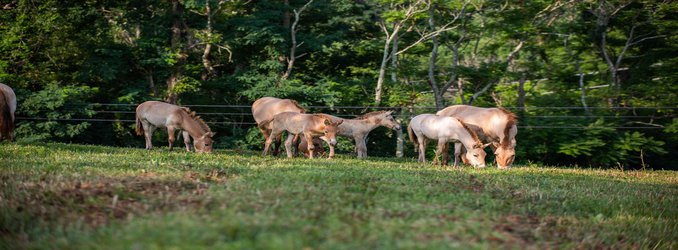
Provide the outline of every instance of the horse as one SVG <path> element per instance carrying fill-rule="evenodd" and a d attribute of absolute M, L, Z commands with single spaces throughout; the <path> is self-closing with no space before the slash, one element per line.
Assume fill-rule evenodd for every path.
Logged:
<path fill-rule="evenodd" d="M 210 153 L 213 149 L 213 142 L 212 138 L 215 134 L 196 113 L 185 107 L 175 105 L 157 101 L 148 101 L 139 105 L 136 109 L 136 131 L 137 135 L 144 135 L 146 142 L 146 149 L 153 149 L 151 138 L 154 131 L 157 127 L 165 127 L 168 133 L 169 149 L 171 152 L 175 138 L 175 130 L 182 130 L 183 138 L 187 151 L 191 151 L 190 146 L 190 137 L 193 137 L 193 144 L 196 152 L 201 153 Z"/>
<path fill-rule="evenodd" d="M 279 137 L 284 131 L 288 131 L 288 137 L 285 143 L 286 151 L 288 158 L 294 157 L 292 151 L 295 136 L 302 134 L 307 144 L 308 158 L 313 159 L 315 147 L 312 141 L 314 137 L 322 136 L 322 139 L 328 143 L 330 148 L 329 158 L 334 158 L 334 148 L 337 142 L 336 137 L 338 127 L 343 121 L 334 122 L 331 118 L 324 114 L 305 114 L 294 112 L 284 112 L 276 115 L 270 120 L 267 120 L 260 123 L 259 128 L 263 130 L 270 130 L 271 132 L 266 141 L 263 153 L 264 157 L 268 152 L 273 139 Z"/>
<path fill-rule="evenodd" d="M 353 119 L 345 119 L 334 116 L 328 115 L 333 121 L 344 121 L 339 127 L 338 135 L 351 138 L 356 142 L 356 145 L 357 158 L 366 158 L 367 156 L 366 137 L 370 132 L 380 126 L 387 127 L 394 130 L 400 130 L 401 126 L 394 118 L 392 115 L 393 111 L 373 111 L 375 112 L 370 112 Z"/>
<path fill-rule="evenodd" d="M 453 105 L 437 112 L 436 114 L 442 116 L 450 116 L 458 118 L 469 126 L 479 137 L 484 143 L 489 143 L 494 152 L 498 168 L 503 169 L 510 168 L 515 158 L 515 150 L 516 142 L 515 137 L 517 133 L 517 116 L 511 112 L 502 108 L 483 108 L 465 105 Z M 462 161 L 467 161 L 462 156 Z M 455 147 L 460 146 L 455 143 Z"/>
<path fill-rule="evenodd" d="M 450 140 L 459 142 L 467 149 L 466 156 L 474 167 L 485 167 L 485 151 L 483 150 L 486 145 L 482 144 L 475 133 L 464 124 L 461 120 L 451 117 L 439 116 L 431 114 L 421 114 L 411 119 L 408 128 L 408 134 L 415 147 L 419 147 L 419 153 L 418 162 L 425 162 L 425 151 L 427 139 L 438 140 L 438 146 L 435 155 L 434 163 L 435 165 L 442 152 L 442 164 L 447 166 L 448 150 L 448 142 Z M 457 166 L 460 151 L 455 150 L 455 157 L 454 166 Z"/>
<path fill-rule="evenodd" d="M 314 157 L 318 157 L 324 155 L 325 151 L 322 144 L 323 140 L 317 137 L 314 137 L 313 139 L 314 153 Z M 301 140 L 298 145 L 297 148 L 297 152 L 303 154 L 307 158 L 309 154 L 308 147 L 306 140 Z"/>
<path fill-rule="evenodd" d="M 4 84 L 0 83 L 0 141 L 7 139 L 11 141 L 15 140 L 14 136 L 15 122 L 15 113 L 17 105 L 16 96 L 12 88 Z"/>
<path fill-rule="evenodd" d="M 290 99 L 282 99 L 271 97 L 263 97 L 256 100 L 252 105 L 252 114 L 254 118 L 264 137 L 264 141 L 266 141 L 271 133 L 271 129 L 261 129 L 260 125 L 263 121 L 267 121 L 272 119 L 277 114 L 284 112 L 289 112 L 304 113 L 307 111 L 302 107 L 295 101 Z M 275 147 L 273 155 L 278 155 L 281 142 L 280 137 L 274 139 L 276 139 Z"/>

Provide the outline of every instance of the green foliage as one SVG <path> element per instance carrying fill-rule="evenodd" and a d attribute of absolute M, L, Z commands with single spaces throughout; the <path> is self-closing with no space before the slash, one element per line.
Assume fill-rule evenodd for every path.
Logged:
<path fill-rule="evenodd" d="M 407 8 L 416 1 L 390 0 L 353 1 L 349 0 L 316 1 L 303 12 L 296 27 L 296 59 L 292 73 L 287 79 L 282 79 L 290 54 L 292 13 L 308 2 L 304 0 L 276 1 L 243 1 L 194 0 L 178 1 L 185 8 L 180 16 L 172 12 L 172 1 L 108 1 L 96 0 L 84 2 L 47 0 L 43 1 L 9 1 L 0 13 L 0 81 L 14 88 L 19 98 L 19 117 L 46 118 L 50 120 L 19 120 L 19 138 L 136 146 L 144 143 L 133 132 L 133 107 L 97 107 L 84 110 L 73 108 L 74 103 L 138 103 L 148 100 L 163 100 L 167 93 L 179 93 L 181 105 L 204 104 L 248 104 L 263 96 L 292 98 L 307 106 L 368 106 L 374 104 L 374 91 L 381 61 L 385 35 L 381 22 L 389 33 L 399 22 L 398 49 L 417 44 L 398 55 L 395 68 L 389 60 L 382 106 L 403 107 L 400 119 L 407 123 L 408 116 L 436 110 L 423 108 L 435 106 L 433 91 L 427 80 L 433 36 L 440 44 L 434 77 L 441 85 L 451 80 L 452 86 L 443 93 L 444 105 L 468 103 L 476 93 L 472 105 L 513 107 L 519 105 L 519 80 L 525 78 L 523 109 L 511 109 L 520 115 L 517 162 L 533 161 L 556 165 L 568 163 L 590 166 L 638 166 L 641 149 L 646 163 L 659 167 L 676 167 L 671 156 L 678 153 L 674 146 L 678 141 L 675 114 L 678 101 L 678 60 L 674 55 L 678 48 L 674 3 L 645 1 L 635 2 L 616 12 L 606 27 L 600 27 L 596 15 L 598 6 L 621 6 L 615 1 L 578 1 L 554 8 L 553 1 L 497 1 L 475 0 L 465 5 L 463 1 L 438 0 L 415 7 L 417 14 L 403 22 Z M 248 124 L 218 123 L 213 126 L 218 133 L 217 146 L 259 149 L 256 131 Z M 648 38 L 629 47 L 621 61 L 621 87 L 607 87 L 611 80 L 609 67 L 600 54 L 601 35 L 606 33 L 607 51 L 614 55 L 620 55 L 635 24 L 634 34 Z M 386 129 L 379 129 L 370 135 L 369 155 L 392 156 L 394 134 Z M 202 116 L 211 122 L 253 122 L 245 110 L 198 109 L 198 112 L 239 114 Z M 369 110 L 328 108 L 310 110 L 352 116 Z M 421 36 L 431 31 L 428 20 L 432 13 L 438 28 L 448 25 L 449 29 L 421 40 Z M 179 44 L 172 44 L 171 29 L 178 17 L 182 23 Z M 590 110 L 556 110 L 541 107 L 583 107 L 582 96 Z M 181 76 L 173 89 L 167 89 L 167 79 L 178 71 Z M 670 107 L 656 110 L 612 109 L 618 106 L 624 108 L 647 107 Z M 64 121 L 91 117 L 115 122 Z M 638 129 L 610 130 L 609 127 L 653 127 L 665 129 Z M 343 152 L 350 152 L 351 143 L 341 146 Z M 205 54 L 206 44 L 213 45 L 209 56 Z M 579 73 L 584 73 L 582 90 L 579 85 Z M 206 62 L 212 63 L 213 71 L 207 72 Z M 396 73 L 396 81 L 391 81 L 391 73 Z M 513 61 L 506 59 L 514 51 Z M 206 13 L 208 2 L 212 13 Z M 213 26 L 208 27 L 208 15 Z"/>
<path fill-rule="evenodd" d="M 30 117 L 39 118 L 35 121 L 28 121 L 19 123 L 17 127 L 17 137 L 23 140 L 62 140 L 71 139 L 81 133 L 91 125 L 87 122 L 78 122 L 65 125 L 58 120 L 79 117 L 91 117 L 95 113 L 89 105 L 85 101 L 99 90 L 86 86 L 60 86 L 56 83 L 51 83 L 45 87 L 45 89 L 29 95 L 21 104 L 18 113 L 26 115 Z"/>

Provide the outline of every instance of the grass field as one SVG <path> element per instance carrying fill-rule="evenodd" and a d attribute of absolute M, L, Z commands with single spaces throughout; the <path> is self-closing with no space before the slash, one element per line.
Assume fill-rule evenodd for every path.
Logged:
<path fill-rule="evenodd" d="M 98 248 L 133 249 L 217 247 L 221 248 L 268 249 L 350 249 L 525 248 L 647 248 L 678 249 L 678 173 L 669 171 L 633 171 L 517 166 L 510 170 L 458 168 L 416 164 L 412 159 L 378 158 L 359 160 L 344 156 L 331 160 L 288 159 L 259 156 L 257 152 L 221 150 L 208 156 L 179 151 L 169 152 L 164 148 L 153 150 L 59 144 L 30 145 L 1 143 L 0 151 L 0 248 Z"/>

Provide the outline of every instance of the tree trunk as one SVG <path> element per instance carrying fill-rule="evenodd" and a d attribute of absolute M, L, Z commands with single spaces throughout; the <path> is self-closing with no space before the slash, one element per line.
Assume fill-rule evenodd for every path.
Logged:
<path fill-rule="evenodd" d="M 526 95 L 524 87 L 526 81 L 525 77 L 526 78 L 525 74 L 521 74 L 521 76 L 519 80 L 518 91 L 518 97 L 516 106 L 519 108 L 520 112 L 523 112 L 525 107 L 525 95 Z"/>
<path fill-rule="evenodd" d="M 149 87 L 152 92 L 153 96 L 157 96 L 158 94 L 157 88 L 156 88 L 153 75 L 153 71 L 148 71 L 147 73 L 146 71 L 147 78 L 149 82 Z"/>
<path fill-rule="evenodd" d="M 398 37 L 396 36 L 393 41 L 393 44 L 391 52 L 391 80 L 393 83 L 397 82 L 397 62 L 398 58 L 397 54 L 398 50 Z"/>
<path fill-rule="evenodd" d="M 290 28 L 291 18 L 291 14 L 289 10 L 289 0 L 284 0 L 285 10 L 283 16 L 283 27 L 285 27 L 285 29 L 289 29 Z"/>
<path fill-rule="evenodd" d="M 181 76 L 181 67 L 185 58 L 182 51 L 180 49 L 181 38 L 182 32 L 182 17 L 184 9 L 179 0 L 172 0 L 172 16 L 173 22 L 171 30 L 171 48 L 174 53 L 178 53 L 176 62 L 170 76 L 167 80 L 167 93 L 166 102 L 176 104 L 178 100 L 178 95 L 175 93 L 174 88 L 178 83 Z"/>
<path fill-rule="evenodd" d="M 444 108 L 444 102 L 443 95 L 445 90 L 440 89 L 437 82 L 436 75 L 436 64 L 439 46 L 438 36 L 434 34 L 431 39 L 433 45 L 429 59 L 428 72 L 428 80 L 431 86 L 435 101 L 436 106 L 436 110 L 440 110 Z M 429 9 L 429 15 L 428 24 L 431 30 L 435 30 L 434 14 L 432 9 Z"/>
<path fill-rule="evenodd" d="M 210 0 L 205 1 L 205 6 L 207 17 L 207 25 L 206 29 L 207 41 L 205 45 L 205 48 L 203 52 L 202 59 L 203 65 L 206 71 L 202 74 L 201 79 L 206 80 L 210 79 L 211 77 L 215 75 L 214 68 L 212 62 L 211 63 L 210 58 L 212 47 L 212 39 L 213 25 L 213 21 L 212 17 L 213 17 L 212 11 L 210 5 Z"/>
<path fill-rule="evenodd" d="M 404 155 L 404 140 L 405 140 L 403 132 L 402 129 L 396 130 L 397 139 L 396 152 L 396 157 L 398 158 L 402 158 Z"/>
<path fill-rule="evenodd" d="M 291 41 L 290 54 L 287 60 L 288 63 L 286 71 L 282 74 L 281 79 L 284 80 L 288 78 L 291 74 L 293 69 L 294 64 L 297 58 L 298 58 L 304 55 L 296 56 L 296 48 L 300 45 L 297 45 L 296 34 L 296 28 L 300 19 L 301 14 L 314 0 L 310 0 L 297 11 L 295 8 L 294 13 L 294 21 L 291 26 L 290 29 Z"/>
<path fill-rule="evenodd" d="M 378 75 L 377 85 L 375 89 L 375 104 L 378 105 L 381 103 L 382 92 L 383 84 L 385 76 L 388 59 L 390 43 L 391 43 L 392 39 L 387 36 L 387 38 L 384 44 L 382 60 L 379 71 L 379 77 Z"/>

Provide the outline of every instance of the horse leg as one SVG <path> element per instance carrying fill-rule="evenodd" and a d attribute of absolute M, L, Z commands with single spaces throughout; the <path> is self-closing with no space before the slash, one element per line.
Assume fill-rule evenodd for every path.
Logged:
<path fill-rule="evenodd" d="M 467 151 L 465 147 L 461 146 L 460 147 L 460 158 L 464 164 L 470 164 L 470 162 L 466 156 L 466 151 Z"/>
<path fill-rule="evenodd" d="M 449 159 L 448 161 L 449 155 L 448 150 L 449 144 L 446 140 L 442 149 L 442 164 L 444 165 L 448 165 L 449 161 Z"/>
<path fill-rule="evenodd" d="M 182 135 L 185 146 L 187 151 L 191 152 L 191 146 L 190 148 L 191 141 L 190 136 L 188 132 L 184 130 L 183 132 L 182 130 Z"/>
<path fill-rule="evenodd" d="M 439 164 L 444 165 L 444 159 L 440 159 L 443 154 L 443 152 L 445 149 L 445 144 L 447 143 L 444 139 L 439 139 L 438 142 L 438 144 L 435 152 L 435 156 L 433 164 L 435 165 Z"/>
<path fill-rule="evenodd" d="M 355 137 L 356 146 L 357 156 L 359 158 L 366 158 L 367 156 L 367 151 L 365 138 L 361 136 L 357 136 L 359 137 Z"/>
<path fill-rule="evenodd" d="M 173 144 L 175 140 L 175 128 L 172 126 L 167 126 L 168 137 L 169 147 L 169 151 L 172 151 L 173 147 Z"/>
<path fill-rule="evenodd" d="M 296 135 L 289 133 L 288 132 L 288 136 L 285 142 L 285 147 L 288 159 L 289 158 L 291 158 L 295 155 L 293 154 L 294 140 Z"/>
<path fill-rule="evenodd" d="M 315 158 L 314 157 L 314 153 L 315 147 L 313 143 L 313 138 L 312 134 L 308 133 L 304 133 L 304 136 L 307 143 L 308 154 L 308 158 L 311 159 Z"/>
<path fill-rule="evenodd" d="M 144 134 L 146 145 L 146 149 L 149 150 L 153 148 L 152 141 L 152 135 L 155 129 L 155 127 L 149 123 L 147 122 L 141 123 L 144 130 Z"/>
<path fill-rule="evenodd" d="M 460 143 L 455 143 L 454 145 L 455 149 L 454 156 L 454 167 L 457 167 L 459 158 L 461 156 L 461 152 L 463 145 Z"/>
<path fill-rule="evenodd" d="M 425 150 L 427 142 L 427 141 L 423 136 L 418 136 L 419 150 L 419 156 L 418 161 L 424 163 L 426 162 L 425 157 Z"/>
<path fill-rule="evenodd" d="M 282 134 L 280 134 L 276 137 L 275 138 L 275 145 L 273 155 L 275 156 L 279 155 L 280 151 L 280 149 L 282 142 Z"/>
<path fill-rule="evenodd" d="M 330 149 L 330 153 L 329 154 L 328 159 L 332 159 L 334 157 L 335 153 L 335 146 L 330 143 L 327 143 Z"/>
<path fill-rule="evenodd" d="M 274 137 L 277 136 L 277 135 L 274 136 L 273 133 L 279 131 L 272 131 L 270 135 L 266 139 L 264 148 L 263 153 L 262 155 L 265 156 L 267 155 L 270 149 L 270 146 Z M 282 131 L 278 132 L 281 133 Z"/>

